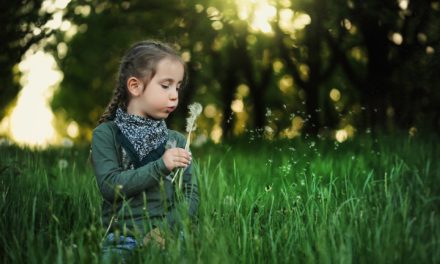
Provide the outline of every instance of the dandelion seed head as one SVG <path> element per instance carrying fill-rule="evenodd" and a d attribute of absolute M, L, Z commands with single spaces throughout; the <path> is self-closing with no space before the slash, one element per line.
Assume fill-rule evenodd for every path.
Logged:
<path fill-rule="evenodd" d="M 413 128 L 412 126 L 409 130 L 409 135 L 410 137 L 414 137 L 417 133 L 417 128 L 413 126 Z"/>
<path fill-rule="evenodd" d="M 68 138 L 63 138 L 62 142 L 62 146 L 66 148 L 70 148 L 73 147 L 74 144 L 72 140 Z"/>
<path fill-rule="evenodd" d="M 232 196 L 229 195 L 225 196 L 225 197 L 223 201 L 223 204 L 227 206 L 233 206 L 235 202 L 234 203 L 234 198 Z"/>
<path fill-rule="evenodd" d="M 195 121 L 199 115 L 200 115 L 203 109 L 202 105 L 201 104 L 196 102 L 188 106 L 190 116 L 188 117 L 186 121 L 187 121 L 186 128 L 186 132 L 190 133 L 190 132 L 195 130 Z"/>
<path fill-rule="evenodd" d="M 190 115 L 192 116 L 196 116 L 200 115 L 203 109 L 202 105 L 199 103 L 196 102 L 188 106 L 188 108 L 190 111 Z"/>
<path fill-rule="evenodd" d="M 66 168 L 67 168 L 68 164 L 67 160 L 63 159 L 60 159 L 58 162 L 58 166 L 60 170 L 62 170 Z"/>

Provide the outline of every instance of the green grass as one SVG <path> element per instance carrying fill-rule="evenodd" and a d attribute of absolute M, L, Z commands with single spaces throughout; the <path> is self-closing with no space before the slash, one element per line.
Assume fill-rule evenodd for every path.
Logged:
<path fill-rule="evenodd" d="M 161 254 L 155 247 L 146 249 L 133 257 L 135 262 L 226 263 L 440 263 L 440 162 L 439 137 L 412 137 L 400 136 L 383 136 L 375 140 L 364 136 L 339 144 L 329 140 L 296 139 L 289 141 L 263 142 L 252 140 L 220 145 L 209 145 L 193 150 L 198 166 L 198 178 L 201 192 L 200 221 L 197 230 L 189 234 L 186 243 L 169 240 L 166 252 Z M 0 263 L 88 263 L 99 262 L 100 242 L 105 231 L 100 221 L 100 196 L 88 157 L 88 149 L 54 149 L 35 151 L 13 147 L 2 147 L 0 162 L 0 231 Z M 67 161 L 67 167 L 62 167 L 63 160 Z"/>

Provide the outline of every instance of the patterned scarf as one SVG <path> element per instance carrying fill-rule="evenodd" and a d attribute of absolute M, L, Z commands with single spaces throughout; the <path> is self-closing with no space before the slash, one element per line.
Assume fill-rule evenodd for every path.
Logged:
<path fill-rule="evenodd" d="M 113 120 L 123 134 L 130 142 L 133 146 L 139 157 L 139 160 L 141 160 L 146 156 L 153 150 L 160 146 L 163 143 L 167 141 L 168 136 L 168 132 L 166 124 L 164 120 L 155 120 L 139 116 L 129 114 L 124 111 L 119 107 L 116 112 L 115 120 Z"/>

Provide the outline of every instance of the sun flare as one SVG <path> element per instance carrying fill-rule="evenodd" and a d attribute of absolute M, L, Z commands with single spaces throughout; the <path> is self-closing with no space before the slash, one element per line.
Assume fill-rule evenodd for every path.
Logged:
<path fill-rule="evenodd" d="M 56 140 L 56 132 L 53 126 L 53 122 L 54 116 L 48 103 L 53 94 L 53 87 L 61 80 L 62 74 L 56 68 L 56 63 L 52 56 L 41 51 L 29 55 L 19 64 L 19 68 L 23 75 L 20 81 L 23 87 L 18 96 L 17 104 L 8 118 L 8 128 L 11 138 L 16 142 L 23 145 L 36 146 L 46 146 L 52 143 Z"/>
<path fill-rule="evenodd" d="M 255 31 L 260 31 L 264 33 L 272 33 L 272 28 L 270 24 L 271 20 L 275 19 L 276 13 L 276 8 L 265 0 L 246 0 L 237 2 L 238 12 L 239 18 L 243 20 L 248 20 L 251 29 Z"/>
<path fill-rule="evenodd" d="M 287 33 L 292 34 L 299 30 L 301 30 L 306 26 L 311 23 L 311 19 L 308 14 L 292 10 L 288 1 L 281 1 L 278 7 L 272 2 L 268 0 L 244 0 L 240 1 L 237 1 L 238 17 L 242 20 L 248 21 L 251 31 L 256 32 L 260 32 L 272 35 L 273 31 L 271 23 L 276 19 L 279 19 L 278 24 L 283 31 Z"/>

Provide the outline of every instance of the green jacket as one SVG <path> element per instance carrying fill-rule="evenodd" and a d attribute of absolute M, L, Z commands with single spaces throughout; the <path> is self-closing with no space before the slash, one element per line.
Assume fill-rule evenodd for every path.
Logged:
<path fill-rule="evenodd" d="M 121 141 L 121 133 L 113 121 L 109 121 L 101 124 L 94 129 L 92 140 L 92 162 L 99 189 L 103 197 L 102 212 L 102 224 L 112 230 L 118 229 L 122 231 L 137 234 L 144 234 L 154 226 L 166 224 L 170 227 L 175 227 L 180 224 L 181 213 L 187 213 L 191 219 L 195 219 L 197 214 L 199 199 L 197 180 L 193 172 L 192 164 L 183 172 L 183 196 L 186 203 L 177 204 L 174 184 L 170 181 L 171 173 L 166 167 L 162 158 L 162 153 L 156 153 L 158 158 L 142 166 L 136 168 Z M 173 140 L 177 142 L 177 147 L 184 148 L 187 139 L 181 134 L 172 130 L 168 130 L 168 141 Z"/>

